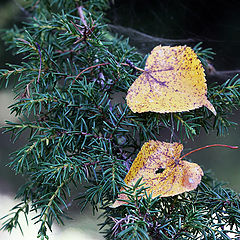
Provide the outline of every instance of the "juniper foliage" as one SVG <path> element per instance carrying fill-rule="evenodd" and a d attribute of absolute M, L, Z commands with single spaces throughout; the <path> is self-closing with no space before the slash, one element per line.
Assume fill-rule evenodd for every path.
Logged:
<path fill-rule="evenodd" d="M 187 138 L 193 138 L 203 129 L 207 132 L 216 129 L 218 134 L 224 134 L 233 123 L 226 118 L 232 110 L 240 106 L 240 80 L 237 76 L 220 85 L 216 84 L 208 87 L 208 99 L 212 102 L 218 113 L 216 117 L 205 107 L 188 112 L 169 114 L 143 113 L 135 114 L 130 111 L 124 100 L 127 90 L 140 73 L 134 67 L 144 68 L 146 58 L 137 52 L 135 48 L 129 46 L 127 39 L 111 35 L 108 29 L 104 13 L 109 8 L 109 2 L 105 0 L 77 1 L 62 0 L 54 1 L 44 0 L 40 1 L 28 1 L 26 8 L 30 16 L 22 27 L 8 30 L 4 37 L 13 52 L 22 56 L 23 62 L 19 65 L 8 65 L 8 69 L 1 70 L 1 84 L 6 86 L 15 79 L 14 90 L 16 96 L 15 103 L 10 106 L 11 113 L 19 117 L 17 122 L 8 122 L 4 130 L 11 133 L 14 142 L 26 131 L 28 135 L 28 143 L 12 154 L 9 165 L 16 174 L 24 175 L 27 180 L 17 193 L 19 204 L 12 209 L 2 228 L 9 231 L 16 227 L 22 228 L 18 215 L 23 214 L 28 218 L 29 211 L 36 211 L 35 221 L 40 222 L 39 239 L 46 239 L 54 221 L 62 224 L 67 215 L 68 204 L 73 192 L 81 186 L 87 187 L 75 200 L 80 202 L 83 209 L 89 203 L 95 211 L 102 207 L 102 222 L 101 227 L 106 239 L 230 239 L 227 233 L 235 233 L 235 239 L 239 239 L 240 216 L 239 195 L 230 189 L 225 189 L 206 174 L 200 186 L 195 190 L 175 197 L 161 198 L 153 198 L 147 195 L 144 186 L 140 181 L 132 188 L 125 186 L 129 199 L 129 203 L 116 209 L 109 208 L 115 199 L 120 188 L 124 185 L 123 180 L 134 158 L 144 142 L 153 139 L 161 139 L 161 133 L 165 129 L 182 143 Z M 194 49 L 204 65 L 213 54 L 211 49 L 202 49 L 199 43 Z"/>

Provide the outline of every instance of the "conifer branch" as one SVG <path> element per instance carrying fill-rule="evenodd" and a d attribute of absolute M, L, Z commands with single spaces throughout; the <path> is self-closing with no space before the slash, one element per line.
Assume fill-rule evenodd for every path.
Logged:
<path fill-rule="evenodd" d="M 169 114 L 149 113 L 133 113 L 126 104 L 125 97 L 130 86 L 143 71 L 147 56 L 143 57 L 135 48 L 129 46 L 128 40 L 110 35 L 107 28 L 104 13 L 109 7 L 109 2 L 105 0 L 82 1 L 76 7 L 76 1 L 56 0 L 30 1 L 27 10 L 33 17 L 22 27 L 13 29 L 4 34 L 5 42 L 24 59 L 20 65 L 9 65 L 9 69 L 0 70 L 1 82 L 6 84 L 15 76 L 14 90 L 16 94 L 15 103 L 10 106 L 10 111 L 19 117 L 17 122 L 6 122 L 5 132 L 11 132 L 14 142 L 25 132 L 30 133 L 27 137 L 28 143 L 12 154 L 12 160 L 9 164 L 15 173 L 25 175 L 27 183 L 19 190 L 17 196 L 22 204 L 16 206 L 16 212 L 6 220 L 2 228 L 10 231 L 15 227 L 21 227 L 18 216 L 22 211 L 27 217 L 29 210 L 39 210 L 35 217 L 36 222 L 40 222 L 39 238 L 46 239 L 53 222 L 62 223 L 68 208 L 67 202 L 73 190 L 72 185 L 79 191 L 79 196 L 75 201 L 80 201 L 82 209 L 89 203 L 95 211 L 102 207 L 101 227 L 106 239 L 228 239 L 231 233 L 238 239 L 240 225 L 239 208 L 240 204 L 238 194 L 215 181 L 206 172 L 201 184 L 196 190 L 173 197 L 162 198 L 149 196 L 143 183 L 139 180 L 135 186 L 129 187 L 125 185 L 123 180 L 143 143 L 152 139 L 161 141 L 164 128 L 170 130 L 169 139 L 175 138 L 183 142 L 188 138 L 194 138 L 203 129 L 207 132 L 216 129 L 219 134 L 224 134 L 233 123 L 228 118 L 230 113 L 240 105 L 240 81 L 238 75 L 222 84 L 215 84 L 208 87 L 208 98 L 217 110 L 216 117 L 204 107 L 186 112 Z M 193 49 L 205 67 L 213 56 L 212 49 L 202 49 L 201 44 L 197 44 Z M 110 208 L 122 187 L 129 198 L 128 202 L 117 209 Z"/>

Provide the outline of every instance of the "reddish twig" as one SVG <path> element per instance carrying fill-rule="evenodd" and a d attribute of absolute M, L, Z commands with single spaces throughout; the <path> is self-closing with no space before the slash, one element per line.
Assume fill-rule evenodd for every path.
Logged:
<path fill-rule="evenodd" d="M 37 6 L 40 2 L 40 0 L 36 1 L 36 3 L 31 7 L 31 11 L 33 11 Z"/>
<path fill-rule="evenodd" d="M 110 64 L 108 61 L 107 63 L 103 63 L 91 66 L 85 69 L 79 73 L 73 81 L 72 84 L 74 84 L 77 79 L 85 72 L 96 67 L 108 65 Z"/>
<path fill-rule="evenodd" d="M 86 163 L 84 163 L 84 166 L 88 166 L 95 165 L 101 162 L 98 160 L 97 161 Z"/>
<path fill-rule="evenodd" d="M 95 65 L 89 67 L 80 72 L 73 81 L 72 84 L 74 84 L 77 79 L 85 72 L 96 67 L 109 65 L 112 64 L 108 62 L 106 63 L 102 63 Z M 138 70 L 143 72 L 146 70 L 140 69 L 142 68 L 135 67 L 137 71 Z M 129 66 L 129 64 L 125 63 L 119 63 L 124 66 Z"/>
<path fill-rule="evenodd" d="M 73 25 L 78 31 L 82 36 L 83 34 L 83 33 L 76 24 L 72 21 L 70 21 Z"/>
<path fill-rule="evenodd" d="M 222 147 L 227 147 L 233 149 L 238 149 L 238 146 L 233 146 L 222 144 L 211 144 L 213 145 L 209 145 L 199 148 L 198 148 L 189 152 L 190 153 L 187 153 L 178 159 L 180 160 L 191 154 L 195 152 L 206 148 L 219 146 Z"/>

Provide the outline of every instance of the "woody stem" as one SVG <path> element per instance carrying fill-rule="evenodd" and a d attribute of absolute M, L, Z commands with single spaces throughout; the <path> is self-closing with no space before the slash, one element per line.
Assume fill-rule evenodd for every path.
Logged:
<path fill-rule="evenodd" d="M 213 145 L 209 145 L 199 148 L 198 148 L 189 152 L 190 153 L 187 153 L 178 159 L 180 160 L 193 153 L 206 148 L 212 147 L 216 147 L 218 146 L 223 147 L 227 147 L 233 149 L 238 149 L 238 146 L 233 146 L 222 144 L 211 144 Z"/>
<path fill-rule="evenodd" d="M 102 63 L 95 65 L 89 67 L 80 72 L 73 81 L 74 84 L 75 80 L 79 78 L 84 72 L 97 67 L 102 66 L 109 65 L 112 63 L 107 62 L 106 63 Z M 135 66 L 134 67 L 135 69 L 139 71 L 144 72 L 144 70 Z M 125 63 L 119 63 L 124 66 L 129 66 L 129 64 Z"/>

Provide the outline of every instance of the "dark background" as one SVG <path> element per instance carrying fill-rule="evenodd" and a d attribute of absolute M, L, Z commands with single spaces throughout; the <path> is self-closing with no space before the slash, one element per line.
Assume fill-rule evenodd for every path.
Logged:
<path fill-rule="evenodd" d="M 187 39 L 191 38 L 197 42 L 202 41 L 204 47 L 212 47 L 217 54 L 217 56 L 214 62 L 217 68 L 221 68 L 225 70 L 239 69 L 240 61 L 239 54 L 240 56 L 240 2 L 236 0 L 220 1 L 222 0 L 216 1 L 202 0 L 198 1 L 168 0 L 147 0 L 116 0 L 112 8 L 108 13 L 108 18 L 110 18 L 112 23 L 116 25 L 121 25 L 126 27 L 130 27 L 153 36 L 170 39 Z"/>

